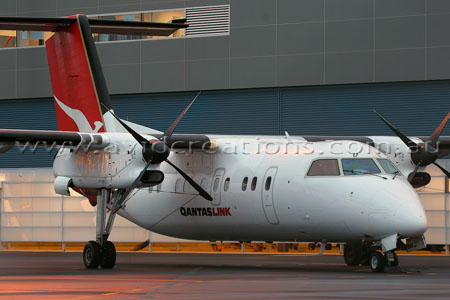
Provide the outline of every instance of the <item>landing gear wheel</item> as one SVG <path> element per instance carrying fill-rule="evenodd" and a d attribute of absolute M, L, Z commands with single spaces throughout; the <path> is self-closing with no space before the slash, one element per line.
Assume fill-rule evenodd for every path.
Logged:
<path fill-rule="evenodd" d="M 116 260 L 116 251 L 115 247 L 113 243 L 109 241 L 106 241 L 105 245 L 102 250 L 101 258 L 100 263 L 101 267 L 105 269 L 110 269 L 114 267 Z"/>
<path fill-rule="evenodd" d="M 375 272 L 384 272 L 385 260 L 384 255 L 379 252 L 375 252 L 371 254 L 370 259 L 370 266 L 372 271 Z"/>
<path fill-rule="evenodd" d="M 90 241 L 85 245 L 83 253 L 83 262 L 86 268 L 91 269 L 95 269 L 99 266 L 101 258 L 101 249 L 98 243 L 94 241 Z"/>
<path fill-rule="evenodd" d="M 351 243 L 353 244 L 346 244 L 344 248 L 344 257 L 345 263 L 349 266 L 358 266 L 361 260 L 361 253 L 359 245 L 355 243 Z"/>

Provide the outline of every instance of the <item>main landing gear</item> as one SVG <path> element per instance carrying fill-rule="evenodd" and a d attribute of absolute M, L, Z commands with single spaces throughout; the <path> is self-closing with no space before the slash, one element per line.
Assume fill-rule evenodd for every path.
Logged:
<path fill-rule="evenodd" d="M 380 250 L 380 246 L 375 246 L 371 243 L 367 242 L 357 242 L 355 243 L 347 243 L 344 248 L 344 259 L 347 265 L 351 266 L 364 265 L 368 265 L 373 272 L 384 272 L 385 266 L 398 266 L 398 257 L 394 250 L 388 251 L 383 254 Z"/>
<path fill-rule="evenodd" d="M 110 269 L 114 267 L 116 260 L 116 250 L 114 244 L 107 240 L 111 231 L 115 216 L 113 209 L 109 215 L 107 223 L 105 227 L 106 215 L 106 205 L 112 197 L 112 192 L 103 188 L 97 197 L 97 206 L 96 229 L 96 241 L 90 241 L 85 245 L 83 253 L 83 261 L 86 268 L 91 269 L 96 269 L 99 265 L 103 268 Z M 121 198 L 116 195 L 116 199 Z"/>

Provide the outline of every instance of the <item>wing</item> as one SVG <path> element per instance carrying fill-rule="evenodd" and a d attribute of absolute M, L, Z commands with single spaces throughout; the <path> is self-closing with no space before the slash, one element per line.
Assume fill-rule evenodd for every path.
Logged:
<path fill-rule="evenodd" d="M 6 129 L 0 129 L 0 145 L 6 146 L 6 151 L 10 149 L 13 145 L 17 145 L 48 146 L 52 145 L 76 148 L 82 145 L 90 145 L 94 151 L 106 147 L 109 143 L 105 133 L 85 133 L 65 131 L 26 130 Z M 211 141 L 207 136 L 203 135 L 175 134 L 167 141 L 168 146 L 174 149 L 211 149 Z M 163 134 L 152 134 L 157 138 Z M 114 133 L 110 133 L 109 135 L 114 135 Z M 9 144 L 11 147 L 7 148 Z"/>

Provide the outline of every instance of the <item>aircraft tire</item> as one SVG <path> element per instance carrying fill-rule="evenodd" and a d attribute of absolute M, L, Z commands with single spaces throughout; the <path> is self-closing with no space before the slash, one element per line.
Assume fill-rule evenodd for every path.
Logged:
<path fill-rule="evenodd" d="M 379 252 L 373 252 L 370 257 L 370 267 L 373 273 L 374 272 L 379 273 L 384 271 L 385 262 L 385 258 L 383 254 Z"/>
<path fill-rule="evenodd" d="M 116 260 L 116 251 L 115 247 L 113 243 L 109 241 L 106 241 L 105 245 L 102 250 L 100 264 L 102 268 L 106 269 L 110 269 L 114 267 Z"/>
<path fill-rule="evenodd" d="M 346 244 L 344 247 L 344 257 L 345 263 L 349 266 L 356 266 L 360 264 L 361 260 L 361 247 L 356 243 L 352 243 L 350 244 Z"/>
<path fill-rule="evenodd" d="M 84 248 L 83 255 L 83 262 L 86 268 L 91 269 L 95 269 L 99 266 L 101 258 L 101 251 L 100 246 L 97 242 L 93 241 L 89 241 L 85 246 Z"/>

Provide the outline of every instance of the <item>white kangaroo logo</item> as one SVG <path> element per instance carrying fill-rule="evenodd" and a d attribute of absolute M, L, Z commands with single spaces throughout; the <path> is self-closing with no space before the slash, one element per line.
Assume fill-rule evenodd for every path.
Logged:
<path fill-rule="evenodd" d="M 80 110 L 71 108 L 70 107 L 66 105 L 55 96 L 54 97 L 54 98 L 56 102 L 63 111 L 74 121 L 77 126 L 79 131 L 82 132 L 92 132 L 96 133 L 100 130 L 103 125 L 103 123 L 99 121 L 94 121 L 95 129 L 92 128 L 89 122 L 85 116 Z"/>

